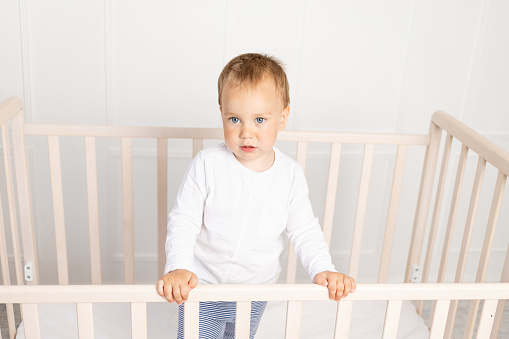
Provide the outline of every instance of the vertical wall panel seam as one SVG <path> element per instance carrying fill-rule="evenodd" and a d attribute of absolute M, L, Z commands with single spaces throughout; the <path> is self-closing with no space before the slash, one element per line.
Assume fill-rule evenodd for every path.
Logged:
<path fill-rule="evenodd" d="M 21 43 L 22 65 L 23 98 L 24 105 L 24 109 L 25 121 L 29 123 L 33 122 L 32 107 L 31 82 L 31 78 L 30 55 L 28 26 L 27 7 L 27 0 L 19 0 L 20 35 Z"/>
<path fill-rule="evenodd" d="M 105 79 L 105 120 L 108 125 L 115 125 L 115 88 L 114 65 L 114 60 L 115 56 L 114 49 L 114 42 L 113 11 L 113 0 L 104 0 L 104 45 Z"/>
<path fill-rule="evenodd" d="M 398 97 L 397 102 L 396 121 L 395 128 L 395 132 L 400 132 L 404 130 L 403 126 L 405 122 L 405 114 L 403 111 L 403 102 L 405 99 L 405 97 L 408 79 L 409 62 L 411 50 L 414 45 L 413 41 L 415 41 L 416 29 L 416 16 L 418 15 L 416 7 L 417 0 L 413 0 L 411 6 L 411 16 L 408 34 L 407 39 L 407 44 L 404 58 L 404 62 L 402 74 L 400 81 L 400 85 Z"/>
<path fill-rule="evenodd" d="M 490 0 L 482 0 L 482 4 L 477 25 L 473 48 L 468 69 L 467 73 L 467 77 L 465 83 L 464 92 L 460 108 L 459 115 L 459 120 L 464 122 L 464 118 L 466 103 L 470 91 L 471 79 L 474 69 L 477 69 L 481 53 L 482 46 L 484 41 L 485 34 L 485 30 L 490 9 Z"/>
<path fill-rule="evenodd" d="M 294 81 L 293 87 L 290 83 L 290 93 L 293 93 L 294 95 L 290 104 L 290 109 L 291 117 L 287 126 L 287 129 L 301 129 L 302 125 L 302 115 L 296 107 L 298 108 L 298 105 L 295 105 L 295 101 L 299 102 L 298 93 L 302 68 L 301 70 L 304 46 L 304 33 L 306 28 L 307 20 L 307 8 L 308 4 L 307 0 L 303 0 L 301 7 L 300 19 L 299 35 L 299 39 L 297 55 L 297 60 L 296 64 L 295 69 L 292 73 L 296 76 L 293 77 Z"/>

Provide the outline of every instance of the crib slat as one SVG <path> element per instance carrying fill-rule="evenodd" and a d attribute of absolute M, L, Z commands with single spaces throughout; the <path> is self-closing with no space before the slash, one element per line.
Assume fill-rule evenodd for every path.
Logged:
<path fill-rule="evenodd" d="M 349 276 L 356 277 L 358 272 L 363 231 L 365 218 L 369 187 L 372 166 L 374 153 L 374 144 L 366 144 L 364 150 L 364 155 L 363 159 L 357 204 L 357 209 L 355 219 L 354 231 L 352 244 L 352 248 L 350 256 Z"/>
<path fill-rule="evenodd" d="M 441 258 L 439 271 L 438 275 L 437 282 L 443 282 L 445 277 L 446 270 L 450 247 L 452 239 L 460 196 L 468 152 L 468 148 L 464 145 L 462 145 L 455 181 L 449 214 L 446 233 Z"/>
<path fill-rule="evenodd" d="M 332 143 L 330 152 L 329 167 L 327 186 L 325 204 L 324 214 L 323 229 L 324 237 L 327 244 L 330 248 L 330 243 L 331 239 L 333 222 L 335 207 L 340 162 L 341 150 L 341 143 Z"/>
<path fill-rule="evenodd" d="M 199 339 L 199 302 L 192 302 L 188 301 L 183 305 L 185 305 L 184 310 L 184 339 Z"/>
<path fill-rule="evenodd" d="M 479 283 L 484 281 L 485 276 L 490 254 L 501 205 L 507 176 L 503 172 L 499 171 L 498 174 L 496 184 L 487 224 L 480 258 L 477 272 L 475 282 Z M 466 327 L 465 332 L 465 337 L 471 338 L 474 330 L 474 326 L 479 306 L 479 300 L 473 300 L 470 305 Z"/>
<path fill-rule="evenodd" d="M 89 222 L 90 260 L 91 258 L 91 276 L 92 284 L 102 284 L 101 263 L 100 234 L 99 225 L 98 202 L 97 164 L 96 157 L 96 143 L 94 137 L 85 137 L 85 149 L 86 167 L 87 189 L 88 214 Z"/>
<path fill-rule="evenodd" d="M 2 201 L 0 196 L 0 255 L 1 267 L 2 273 L 3 285 L 10 285 L 10 276 L 8 258 L 7 249 L 6 236 L 4 224 Z M 6 304 L 7 317 L 10 336 L 13 339 L 16 331 L 14 319 L 13 304 Z M 4 152 L 9 151 L 4 148 Z"/>
<path fill-rule="evenodd" d="M 289 241 L 288 250 L 287 266 L 286 279 L 286 283 L 291 284 L 295 283 L 296 278 L 297 266 L 297 257 L 294 248 L 293 244 Z M 297 144 L 297 152 L 296 159 L 297 163 L 301 166 L 302 170 L 305 172 L 307 149 L 308 142 L 298 141 Z"/>
<path fill-rule="evenodd" d="M 48 136 L 49 157 L 51 178 L 52 194 L 55 228 L 56 245 L 59 285 L 65 285 L 69 284 L 68 267 L 67 248 L 63 198 L 60 153 L 59 140 L 57 136 Z"/>
<path fill-rule="evenodd" d="M 448 308 L 449 310 L 450 300 L 438 300 L 436 304 L 435 311 L 435 315 L 433 319 L 432 326 L 431 326 L 429 339 L 442 339 L 445 330 Z"/>
<path fill-rule="evenodd" d="M 241 302 L 239 300 L 236 304 L 236 309 L 235 332 L 235 338 L 244 339 L 249 339 L 250 331 L 250 325 L 251 301 L 245 301 Z"/>
<path fill-rule="evenodd" d="M 198 152 L 202 150 L 204 146 L 204 140 L 202 139 L 193 139 L 193 157 L 195 157 L 198 153 Z"/>
<path fill-rule="evenodd" d="M 504 309 L 506 300 L 504 299 L 500 299 L 498 305 L 497 310 L 495 316 L 494 323 L 490 339 L 497 339 Z M 506 256 L 504 261 L 503 270 L 501 276 L 501 283 L 505 283 L 509 282 L 509 246 L 507 247 Z"/>
<path fill-rule="evenodd" d="M 34 232 L 31 196 L 25 143 L 23 119 L 23 109 L 11 118 L 11 124 L 15 170 L 19 212 L 19 219 L 22 232 L 21 236 L 23 248 L 23 256 L 24 262 L 33 262 L 33 279 L 26 284 L 38 284 L 39 280 L 37 258 L 37 253 L 35 249 L 35 234 Z"/>
<path fill-rule="evenodd" d="M 25 335 L 27 339 L 41 339 L 40 333 L 40 329 L 38 309 L 38 304 L 26 304 L 22 304 L 21 307 L 22 316 L 24 324 Z"/>
<path fill-rule="evenodd" d="M 132 338 L 141 339 L 147 339 L 147 318 L 146 303 L 131 303 L 131 314 L 132 334 Z"/>
<path fill-rule="evenodd" d="M 17 220 L 15 201 L 11 160 L 10 151 L 10 142 L 9 142 L 7 125 L 3 123 L 2 128 L 3 150 L 5 170 L 5 176 L 9 209 L 9 218 L 11 227 L 12 249 L 15 262 L 16 280 L 18 285 L 23 284 L 23 277 L 21 259 L 21 255 L 19 243 L 18 225 Z"/>
<path fill-rule="evenodd" d="M 287 306 L 286 324 L 285 335 L 285 339 L 291 339 L 300 338 L 301 319 L 302 309 L 302 301 L 288 301 Z"/>
<path fill-rule="evenodd" d="M 402 304 L 402 300 L 388 300 L 387 305 L 384 324 L 383 335 L 382 339 L 396 338 L 399 322 Z"/>
<path fill-rule="evenodd" d="M 467 214 L 466 224 L 464 230 L 460 253 L 455 278 L 455 283 L 459 283 L 462 282 L 466 265 L 467 257 L 475 219 L 483 179 L 486 165 L 486 160 L 479 156 L 471 197 Z M 450 306 L 445 334 L 444 338 L 450 338 L 452 334 L 457 310 L 458 300 L 453 300 Z"/>
<path fill-rule="evenodd" d="M 134 260 L 134 227 L 133 204 L 133 180 L 132 157 L 132 140 L 129 138 L 122 138 L 122 180 L 123 212 L 124 234 L 124 256 L 125 278 L 125 284 L 134 284 L 135 280 Z"/>
<path fill-rule="evenodd" d="M 436 194 L 433 211 L 431 224 L 429 234 L 427 247 L 422 276 L 422 282 L 427 282 L 430 268 L 437 228 L 442 201 L 449 161 L 453 136 L 447 133 L 443 152 L 438 184 Z M 422 303 L 419 308 L 419 314 L 422 310 Z"/>
<path fill-rule="evenodd" d="M 430 140 L 426 150 L 417 202 L 411 239 L 410 240 L 409 253 L 405 273 L 405 282 L 410 282 L 412 269 L 412 265 L 420 263 L 423 241 L 427 224 L 429 207 L 431 198 L 436 167 L 442 133 L 442 129 L 432 122 L 429 129 Z"/>
<path fill-rule="evenodd" d="M 491 332 L 493 324 L 494 318 L 495 313 L 497 308 L 498 300 L 485 300 L 483 306 L 482 312 L 480 317 L 476 338 L 481 339 L 488 338 Z"/>
<path fill-rule="evenodd" d="M 93 339 L 94 337 L 93 310 L 92 303 L 77 303 L 76 306 L 77 311 L 78 329 L 78 337 L 81 339 Z"/>
<path fill-rule="evenodd" d="M 404 168 L 406 159 L 407 145 L 398 145 L 397 155 L 396 156 L 394 172 L 390 198 L 385 232 L 378 278 L 378 283 L 386 283 L 389 269 L 391 255 L 397 215 L 400 196 L 402 185 Z"/>
<path fill-rule="evenodd" d="M 158 230 L 158 267 L 158 274 L 161 275 L 163 274 L 166 259 L 165 250 L 165 244 L 168 215 L 168 139 L 157 139 L 157 206 L 158 212 L 157 216 Z"/>
<path fill-rule="evenodd" d="M 348 339 L 353 303 L 352 301 L 342 300 L 338 304 L 338 306 L 335 326 L 334 339 Z"/>

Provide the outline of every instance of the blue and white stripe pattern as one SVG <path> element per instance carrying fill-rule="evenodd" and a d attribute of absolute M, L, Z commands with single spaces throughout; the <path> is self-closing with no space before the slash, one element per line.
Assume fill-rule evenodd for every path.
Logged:
<path fill-rule="evenodd" d="M 199 339 L 235 339 L 235 326 L 236 302 L 200 302 L 199 309 Z M 251 306 L 250 335 L 250 339 L 254 338 L 262 315 L 267 303 L 266 301 L 252 301 Z M 177 339 L 184 339 L 184 304 L 179 306 Z"/>

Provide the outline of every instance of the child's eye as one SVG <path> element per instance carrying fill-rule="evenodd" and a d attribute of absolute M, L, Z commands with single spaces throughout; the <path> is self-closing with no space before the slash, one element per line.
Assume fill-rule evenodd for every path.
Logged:
<path fill-rule="evenodd" d="M 259 118 L 261 117 L 255 119 L 257 120 L 254 120 L 258 123 L 263 123 L 265 120 L 265 118 Z"/>
<path fill-rule="evenodd" d="M 235 117 L 231 117 L 233 118 L 230 118 L 230 121 L 233 123 L 237 123 L 241 121 L 237 118 Z"/>

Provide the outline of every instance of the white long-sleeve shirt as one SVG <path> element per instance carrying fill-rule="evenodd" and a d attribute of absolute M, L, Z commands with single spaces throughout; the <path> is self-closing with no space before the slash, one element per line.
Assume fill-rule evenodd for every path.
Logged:
<path fill-rule="evenodd" d="M 318 220 L 314 215 L 309 201 L 307 184 L 303 171 L 295 161 L 275 148 L 275 161 L 269 169 L 263 172 L 254 172 L 242 165 L 224 143 L 204 150 L 194 158 L 185 175 L 169 218 L 166 242 L 166 261 L 165 272 L 177 269 L 188 269 L 197 275 L 201 283 L 276 283 L 281 270 L 279 257 L 284 248 L 283 233 L 287 234 L 294 246 L 297 254 L 312 280 L 316 274 L 326 270 L 335 271 Z"/>

